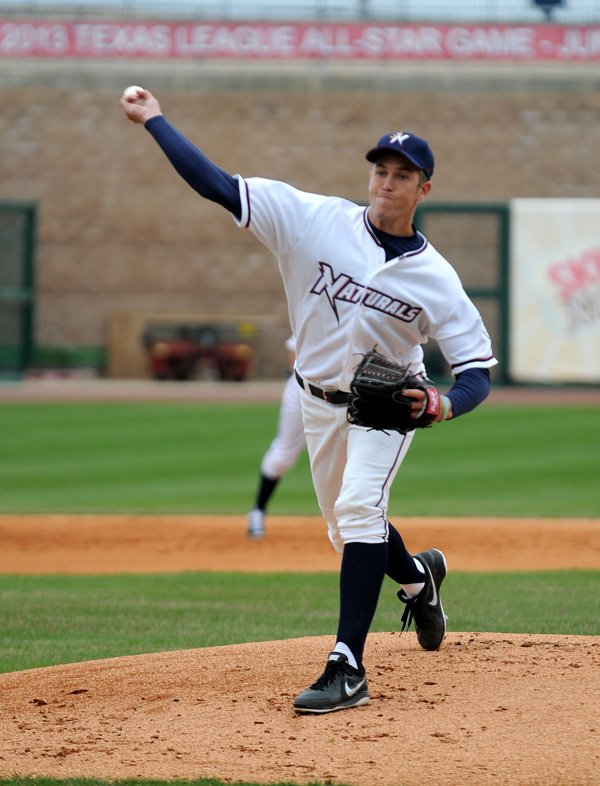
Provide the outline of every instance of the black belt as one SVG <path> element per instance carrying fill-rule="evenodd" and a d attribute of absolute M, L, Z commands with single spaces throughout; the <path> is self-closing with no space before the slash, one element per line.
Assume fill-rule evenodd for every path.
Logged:
<path fill-rule="evenodd" d="M 295 376 L 297 381 L 301 388 L 309 391 L 312 395 L 329 403 L 335 405 L 345 405 L 348 403 L 349 393 L 338 390 L 332 391 L 324 390 L 304 381 L 297 371 L 295 369 Z"/>

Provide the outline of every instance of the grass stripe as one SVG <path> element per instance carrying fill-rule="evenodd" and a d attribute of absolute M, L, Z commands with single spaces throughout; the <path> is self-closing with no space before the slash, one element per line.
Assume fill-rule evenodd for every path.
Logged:
<path fill-rule="evenodd" d="M 0 576 L 0 672 L 93 659 L 256 641 L 334 634 L 337 625 L 338 577 L 334 573 L 283 574 L 189 573 L 154 575 L 68 576 Z M 452 573 L 444 584 L 444 605 L 449 617 L 449 630 L 498 632 L 600 635 L 600 596 L 597 591 L 599 571 L 578 571 L 484 574 Z M 372 631 L 398 631 L 401 606 L 395 595 L 396 586 L 386 578 Z"/>
<path fill-rule="evenodd" d="M 129 513 L 245 513 L 254 499 L 260 461 L 275 431 L 278 411 L 276 404 L 197 404 L 183 403 L 37 403 L 0 405 L 0 512 Z M 467 417 L 418 433 L 394 486 L 390 504 L 391 515 L 454 515 L 600 517 L 600 496 L 597 491 L 597 469 L 600 464 L 600 419 L 597 407 L 506 407 L 485 405 Z M 314 515 L 318 513 L 305 454 L 277 490 L 271 509 L 272 513 Z"/>

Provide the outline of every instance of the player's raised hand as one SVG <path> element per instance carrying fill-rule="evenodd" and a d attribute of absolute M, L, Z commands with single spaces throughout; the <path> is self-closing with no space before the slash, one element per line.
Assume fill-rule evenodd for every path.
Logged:
<path fill-rule="evenodd" d="M 152 117 L 161 115 L 162 112 L 158 101 L 151 92 L 141 87 L 133 85 L 125 89 L 120 99 L 120 103 L 127 117 L 133 122 L 143 124 Z"/>

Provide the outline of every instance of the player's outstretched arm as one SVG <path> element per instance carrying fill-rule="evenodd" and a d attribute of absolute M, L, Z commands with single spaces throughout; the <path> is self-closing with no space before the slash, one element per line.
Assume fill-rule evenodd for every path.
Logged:
<path fill-rule="evenodd" d="M 212 162 L 180 132 L 171 125 L 164 116 L 158 101 L 150 91 L 138 86 L 129 86 L 122 94 L 120 103 L 127 117 L 134 123 L 144 124 L 146 128 L 160 146 L 169 159 L 174 168 L 187 183 L 202 196 L 223 206 L 239 220 L 242 212 L 238 180 Z"/>
<path fill-rule="evenodd" d="M 144 124 L 150 119 L 157 116 L 161 116 L 162 112 L 158 101 L 151 92 L 141 87 L 135 86 L 131 86 L 125 89 L 120 99 L 120 103 L 127 117 L 134 123 Z"/>

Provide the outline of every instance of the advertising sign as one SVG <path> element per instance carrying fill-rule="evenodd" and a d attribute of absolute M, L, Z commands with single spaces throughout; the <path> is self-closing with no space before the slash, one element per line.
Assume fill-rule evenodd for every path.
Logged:
<path fill-rule="evenodd" d="M 523 61 L 600 62 L 600 26 L 536 25 L 477 25 L 366 23 L 277 23 L 114 21 L 4 20 L 0 19 L 0 57 L 88 58 L 217 59 L 310 59 L 380 61 L 408 60 L 415 61 Z"/>
<path fill-rule="evenodd" d="M 518 199 L 511 202 L 510 305 L 510 338 L 511 376 L 516 382 L 563 383 L 579 382 L 600 383 L 600 199 Z"/>

